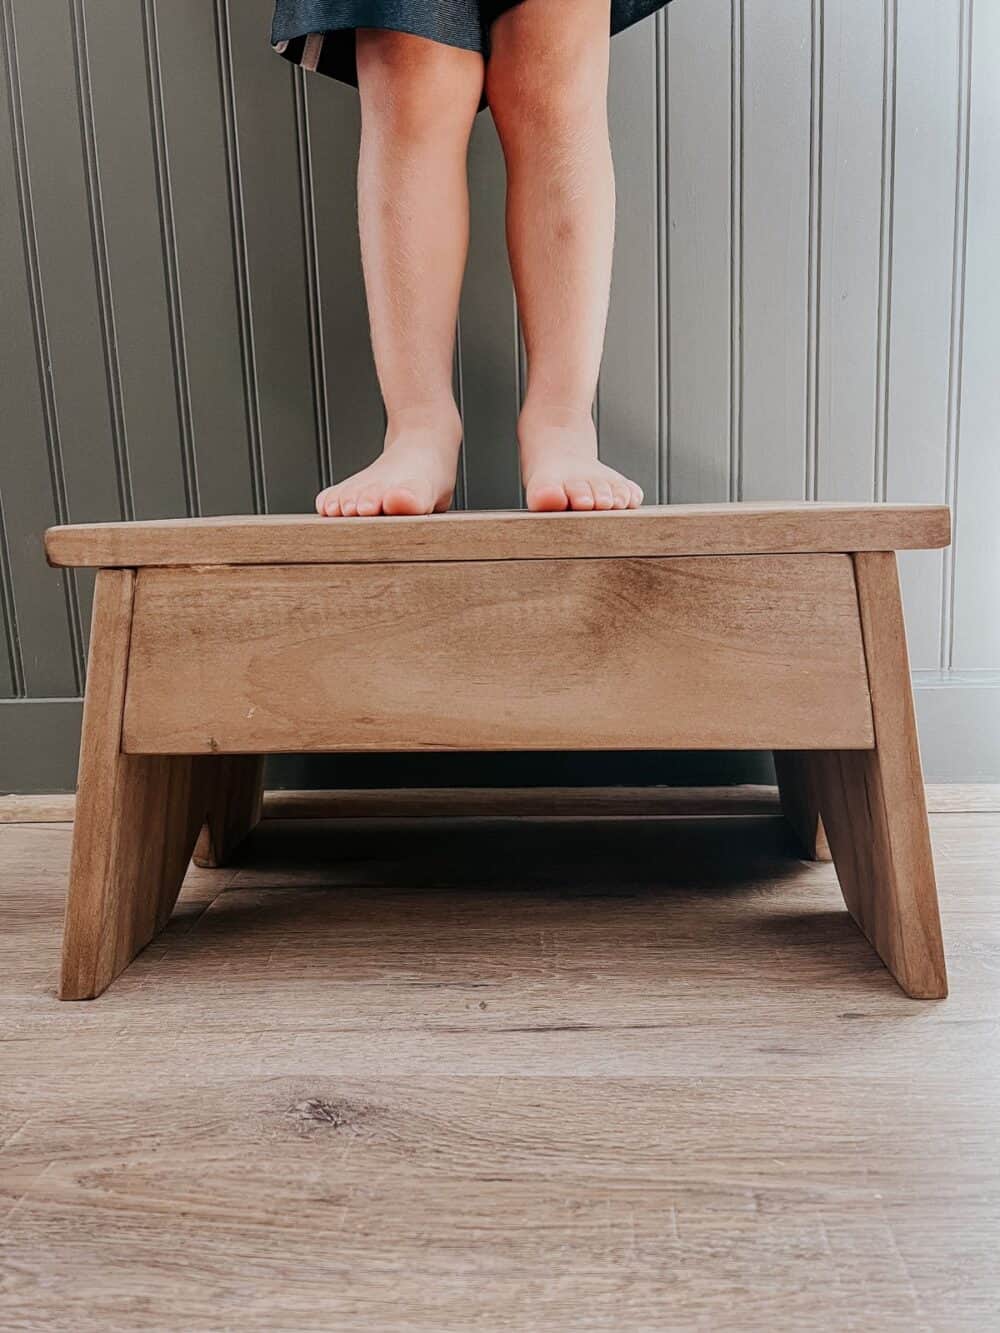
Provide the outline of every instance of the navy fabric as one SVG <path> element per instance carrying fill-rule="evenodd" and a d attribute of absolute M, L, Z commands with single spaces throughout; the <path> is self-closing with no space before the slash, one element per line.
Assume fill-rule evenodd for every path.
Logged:
<path fill-rule="evenodd" d="M 500 14 L 516 5 L 520 0 L 277 0 L 272 28 L 272 44 L 283 57 L 303 66 L 356 86 L 355 29 L 363 27 L 388 29 L 421 36 L 463 49 L 478 51 L 489 58 L 489 27 Z M 611 32 L 615 34 L 667 4 L 667 0 L 611 0 Z"/>

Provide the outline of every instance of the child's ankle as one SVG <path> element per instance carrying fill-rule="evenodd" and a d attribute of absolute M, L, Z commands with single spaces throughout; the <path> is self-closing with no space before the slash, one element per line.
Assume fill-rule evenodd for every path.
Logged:
<path fill-rule="evenodd" d="M 542 397 L 532 397 L 529 393 L 522 406 L 519 419 L 521 423 L 530 429 L 549 428 L 576 430 L 592 426 L 591 403 L 563 401 Z"/>
<path fill-rule="evenodd" d="M 525 400 L 518 422 L 518 440 L 523 474 L 531 473 L 536 467 L 555 454 L 583 459 L 597 459 L 597 436 L 590 407 L 565 403 L 543 402 Z"/>
<path fill-rule="evenodd" d="M 394 409 L 387 414 L 386 443 L 403 436 L 429 433 L 450 439 L 457 433 L 460 439 L 462 428 L 461 417 L 455 400 L 445 400 L 416 404 Z"/>

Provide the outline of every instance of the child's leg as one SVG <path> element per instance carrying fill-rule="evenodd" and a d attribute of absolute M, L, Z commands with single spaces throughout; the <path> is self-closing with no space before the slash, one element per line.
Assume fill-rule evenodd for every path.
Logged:
<path fill-rule="evenodd" d="M 636 507 L 643 495 L 637 485 L 597 461 L 596 435 L 590 413 L 597 382 L 606 321 L 614 227 L 614 184 L 606 112 L 610 17 L 608 0 L 524 0 L 494 22 L 486 78 L 487 94 L 505 154 L 508 177 L 507 235 L 528 357 L 528 388 L 518 429 L 528 508 L 535 509 L 602 509 Z"/>
<path fill-rule="evenodd" d="M 459 297 L 468 244 L 467 146 L 483 85 L 482 55 L 397 32 L 369 29 L 357 33 L 357 60 L 362 113 L 362 136 L 358 177 L 359 223 L 373 350 L 387 413 L 385 451 L 370 467 L 317 496 L 317 511 L 329 515 L 416 514 L 447 508 L 453 492 L 462 427 L 452 390 L 452 359 Z"/>

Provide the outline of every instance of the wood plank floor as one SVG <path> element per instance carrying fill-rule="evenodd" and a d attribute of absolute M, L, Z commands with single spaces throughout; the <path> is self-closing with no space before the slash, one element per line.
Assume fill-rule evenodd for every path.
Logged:
<path fill-rule="evenodd" d="M 65 823 L 0 825 L 0 1327 L 6 1329 L 500 1330 L 980 1330 L 997 1327 L 1000 1279 L 1000 814 L 950 813 L 932 816 L 953 995 L 941 1004 L 906 1000 L 845 915 L 830 865 L 798 862 L 782 821 L 773 818 L 267 821 L 235 869 L 191 872 L 171 927 L 98 1002 L 59 1005 L 54 992 L 70 829 Z"/>

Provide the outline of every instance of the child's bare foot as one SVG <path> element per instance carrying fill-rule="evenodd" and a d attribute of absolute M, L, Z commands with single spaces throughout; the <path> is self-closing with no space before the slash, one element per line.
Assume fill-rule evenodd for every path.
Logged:
<path fill-rule="evenodd" d="M 590 413 L 566 409 L 532 410 L 526 404 L 518 423 L 522 475 L 528 509 L 534 511 L 637 509 L 642 503 L 643 494 L 639 486 L 598 460 L 596 432 Z"/>
<path fill-rule="evenodd" d="M 389 423 L 382 455 L 366 468 L 320 493 L 316 500 L 316 510 L 321 516 L 344 517 L 385 515 L 423 515 L 446 510 L 450 505 L 456 481 L 458 452 L 462 436 L 462 426 L 457 407 L 436 412 L 411 412 L 401 414 Z"/>

